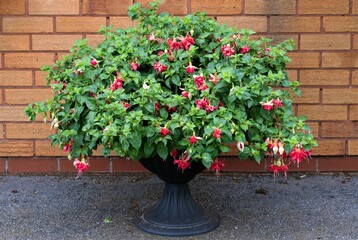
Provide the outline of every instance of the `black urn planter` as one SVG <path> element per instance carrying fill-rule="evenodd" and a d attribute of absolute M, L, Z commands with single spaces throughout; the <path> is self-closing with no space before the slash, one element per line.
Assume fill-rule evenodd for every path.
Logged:
<path fill-rule="evenodd" d="M 185 170 L 183 173 L 177 169 L 177 165 L 175 165 L 172 158 L 168 158 L 165 162 L 160 157 L 140 160 L 141 164 L 165 182 L 165 188 L 161 200 L 152 208 L 148 210 L 135 220 L 135 225 L 142 230 L 157 235 L 177 237 L 182 236 L 187 236 L 200 234 L 208 232 L 218 227 L 220 223 L 219 218 L 217 215 L 210 213 L 210 215 L 203 210 L 200 206 L 196 204 L 190 193 L 188 182 L 194 178 L 198 173 L 202 172 L 205 168 L 201 163 L 195 162 L 191 163 L 191 167 Z"/>

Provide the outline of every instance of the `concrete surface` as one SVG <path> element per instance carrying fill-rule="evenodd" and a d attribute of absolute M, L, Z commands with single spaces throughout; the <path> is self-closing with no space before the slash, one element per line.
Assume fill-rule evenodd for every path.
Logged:
<path fill-rule="evenodd" d="M 218 213 L 221 218 L 221 226 L 211 233 L 180 239 L 331 239 L 358 239 L 358 174 L 306 175 L 290 173 L 288 180 L 265 175 L 224 174 L 217 178 L 210 174 L 199 174 L 190 184 L 193 196 L 205 209 Z M 133 219 L 159 199 L 164 185 L 157 177 L 150 174 L 136 174 L 102 175 L 86 175 L 80 179 L 74 179 L 74 175 L 66 176 L 0 176 L 0 239 L 42 239 L 167 239 L 169 238 L 151 235 L 138 230 L 133 223 Z"/>

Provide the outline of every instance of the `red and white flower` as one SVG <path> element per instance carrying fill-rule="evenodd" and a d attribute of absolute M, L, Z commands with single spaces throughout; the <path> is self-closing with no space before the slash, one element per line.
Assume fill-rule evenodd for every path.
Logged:
<path fill-rule="evenodd" d="M 272 110 L 274 105 L 271 99 L 270 101 L 266 102 L 260 102 L 260 103 L 264 109 L 268 111 Z"/>
<path fill-rule="evenodd" d="M 221 137 L 221 135 L 222 131 L 218 128 L 214 128 L 213 134 L 212 134 L 214 138 L 220 139 Z"/>
<path fill-rule="evenodd" d="M 159 73 L 161 73 L 167 69 L 167 66 L 164 65 L 159 62 L 156 62 L 153 67 L 154 69 L 155 70 Z"/>
<path fill-rule="evenodd" d="M 114 82 L 111 84 L 110 88 L 113 92 L 114 91 L 123 87 L 124 81 L 124 79 L 120 77 L 120 73 L 118 72 L 117 71 L 117 75 Z"/>
<path fill-rule="evenodd" d="M 245 54 L 249 52 L 250 50 L 251 49 L 247 46 L 244 46 L 240 48 L 240 52 L 241 54 Z"/>
<path fill-rule="evenodd" d="M 188 66 L 185 67 L 187 73 L 191 74 L 195 72 L 195 69 L 197 69 L 197 67 L 193 66 L 191 62 L 189 62 Z"/>
<path fill-rule="evenodd" d="M 174 162 L 174 164 L 178 164 L 178 170 L 182 170 L 180 171 L 184 172 L 184 170 L 190 167 L 190 158 L 187 153 L 184 153 L 179 159 L 175 159 Z"/>
<path fill-rule="evenodd" d="M 221 51 L 225 57 L 227 56 L 231 56 L 235 54 L 236 52 L 233 46 L 232 48 L 230 44 L 227 44 L 221 47 Z"/>
<path fill-rule="evenodd" d="M 221 175 L 218 173 L 221 172 L 223 168 L 225 165 L 223 161 L 219 161 L 219 160 L 217 157 L 212 163 L 210 167 L 211 172 L 212 171 L 215 171 L 215 175 L 217 176 Z"/>
<path fill-rule="evenodd" d="M 241 152 L 245 151 L 244 150 L 244 143 L 242 142 L 238 142 L 237 145 L 238 150 Z"/>

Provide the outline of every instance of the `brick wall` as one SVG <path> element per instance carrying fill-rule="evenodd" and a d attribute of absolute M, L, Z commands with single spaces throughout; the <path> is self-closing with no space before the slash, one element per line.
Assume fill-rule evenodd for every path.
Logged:
<path fill-rule="evenodd" d="M 319 140 L 319 146 L 314 151 L 314 157 L 307 166 L 303 166 L 298 170 L 327 171 L 358 171 L 358 132 L 358 0 L 166 0 L 159 10 L 181 15 L 197 11 L 205 11 L 220 23 L 226 23 L 231 26 L 250 28 L 257 32 L 258 36 L 266 35 L 277 41 L 293 37 L 297 46 L 295 51 L 290 54 L 292 62 L 289 66 L 289 75 L 291 79 L 301 81 L 303 96 L 295 99 L 295 113 L 307 115 L 315 137 Z M 135 0 L 0 0 L 0 172 L 40 172 L 73 171 L 72 167 L 61 151 L 51 147 L 47 137 L 49 133 L 49 125 L 43 124 L 40 119 L 35 123 L 28 122 L 23 110 L 28 103 L 45 99 L 52 93 L 45 85 L 44 74 L 38 69 L 45 64 L 50 64 L 63 56 L 78 38 L 89 38 L 89 43 L 94 45 L 103 39 L 97 32 L 100 26 L 112 24 L 116 27 L 124 27 L 133 25 L 126 15 L 126 10 Z M 97 161 L 91 161 L 92 171 L 138 171 L 143 169 L 136 163 L 114 157 L 107 159 L 98 157 Z M 259 165 L 226 156 L 228 170 L 239 171 L 266 171 L 266 162 Z M 136 0 L 147 6 L 150 0 Z"/>

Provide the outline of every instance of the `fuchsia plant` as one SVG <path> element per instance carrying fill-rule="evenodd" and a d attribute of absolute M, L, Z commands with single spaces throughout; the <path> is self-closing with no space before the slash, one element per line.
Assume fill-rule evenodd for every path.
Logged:
<path fill-rule="evenodd" d="M 249 158 L 259 162 L 267 155 L 271 161 L 269 170 L 277 174 L 281 172 L 286 173 L 290 162 L 299 163 L 310 156 L 310 149 L 317 144 L 303 118 L 294 116 L 292 109 L 292 93 L 299 93 L 298 82 L 288 81 L 285 65 L 291 60 L 286 55 L 288 51 L 293 49 L 292 41 L 288 40 L 276 45 L 269 45 L 271 40 L 267 38 L 251 39 L 252 31 L 244 29 L 240 30 L 221 25 L 204 13 L 190 14 L 180 18 L 163 13 L 157 14 L 158 3 L 153 2 L 150 9 L 141 8 L 139 4 L 132 5 L 129 9 L 129 16 L 138 22 L 137 27 L 113 30 L 109 28 L 100 30 L 105 38 L 103 42 L 92 48 L 86 44 L 87 40 L 81 40 L 76 43 L 69 54 L 54 64 L 43 68 L 48 74 L 47 79 L 55 95 L 48 101 L 30 104 L 26 109 L 26 113 L 33 122 L 37 113 L 52 117 L 52 124 L 57 130 L 50 138 L 53 144 L 59 145 L 68 155 L 80 172 L 85 171 L 93 151 L 102 146 L 103 155 L 108 155 L 112 150 L 121 156 L 129 157 L 134 160 L 158 156 L 166 161 L 169 154 L 173 157 L 179 171 L 185 171 L 193 161 L 198 161 L 217 173 L 225 166 L 219 158 L 220 154 L 229 151 L 229 143 L 238 146 L 238 157 L 242 159 Z"/>

